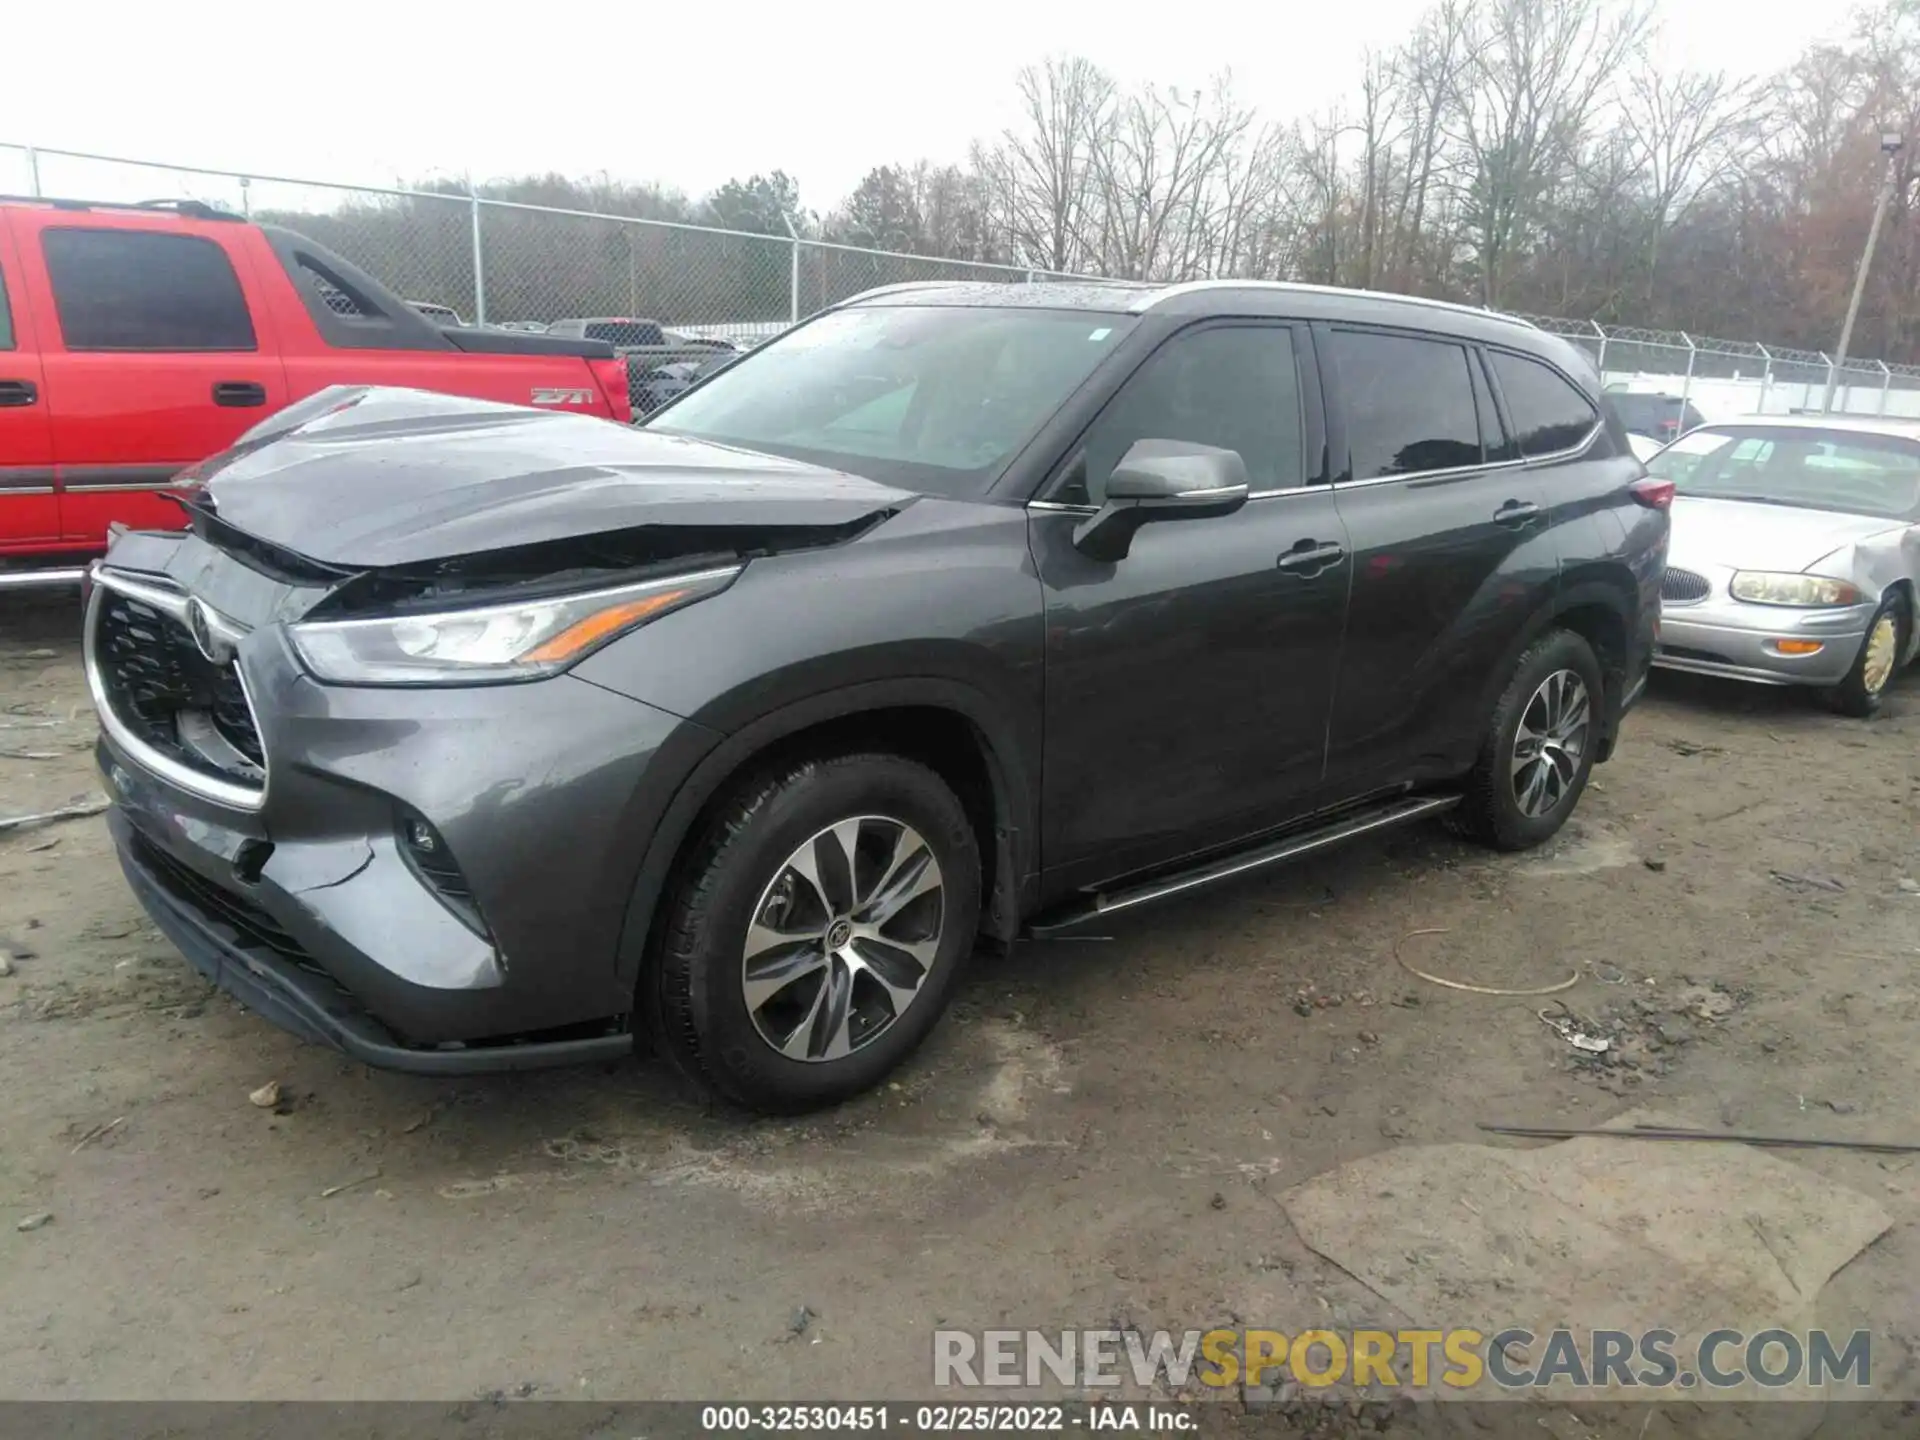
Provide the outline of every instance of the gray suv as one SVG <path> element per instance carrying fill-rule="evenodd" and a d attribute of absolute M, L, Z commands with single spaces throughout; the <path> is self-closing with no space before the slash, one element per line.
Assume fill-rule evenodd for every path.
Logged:
<path fill-rule="evenodd" d="M 184 478 L 187 533 L 125 533 L 91 575 L 85 650 L 120 861 L 138 898 L 194 965 L 271 1020 L 373 1065 L 444 1075 L 663 1051 L 724 1096 L 769 1111 L 823 1105 L 871 1085 L 923 1040 L 973 948 L 1078 924 L 1429 815 L 1503 849 L 1536 845 L 1562 826 L 1644 682 L 1657 619 L 1672 484 L 1646 477 L 1578 351 L 1526 324 L 1463 307 L 1305 286 L 919 286 L 877 292 L 820 315 L 669 399 L 643 427 L 409 391 L 336 388 L 283 411 Z"/>

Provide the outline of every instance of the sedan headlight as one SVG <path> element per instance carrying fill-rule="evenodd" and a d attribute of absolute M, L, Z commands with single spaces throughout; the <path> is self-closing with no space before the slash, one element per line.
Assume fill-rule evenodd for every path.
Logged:
<path fill-rule="evenodd" d="M 289 636 L 304 666 L 321 681 L 353 685 L 458 685 L 535 679 L 561 671 L 619 635 L 728 587 L 743 567 L 734 566 L 643 584 L 480 607 L 399 614 L 378 618 L 300 622 L 289 627 Z"/>
<path fill-rule="evenodd" d="M 1737 572 L 1731 582 L 1729 592 L 1735 599 L 1753 603 L 1794 607 L 1848 606 L 1861 603 L 1864 597 L 1856 587 L 1844 581 L 1809 574 L 1762 572 Z"/>

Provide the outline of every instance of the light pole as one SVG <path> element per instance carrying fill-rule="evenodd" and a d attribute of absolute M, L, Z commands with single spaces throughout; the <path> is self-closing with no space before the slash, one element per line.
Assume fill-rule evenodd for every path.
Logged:
<path fill-rule="evenodd" d="M 1903 146 L 1903 136 L 1891 133 L 1883 133 L 1880 147 L 1887 157 L 1885 176 L 1878 197 L 1865 247 L 1857 271 L 1837 350 L 1830 369 L 1822 407 L 1822 414 L 1831 413 L 1839 372 L 1846 363 L 1853 331 L 1880 230 L 1896 183 L 1898 158 Z"/>

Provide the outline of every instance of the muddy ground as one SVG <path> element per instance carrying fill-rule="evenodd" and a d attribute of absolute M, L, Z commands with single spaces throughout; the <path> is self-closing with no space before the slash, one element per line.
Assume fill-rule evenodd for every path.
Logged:
<path fill-rule="evenodd" d="M 1365 1324 L 1380 1304 L 1302 1244 L 1275 1198 L 1290 1184 L 1379 1149 L 1442 1140 L 1497 1144 L 1476 1122 L 1591 1125 L 1644 1104 L 1742 1130 L 1918 1140 L 1920 676 L 1909 676 L 1875 722 L 1845 722 L 1792 693 L 1659 680 L 1561 841 L 1531 857 L 1494 857 L 1429 827 L 1164 907 L 1097 938 L 1029 945 L 976 963 L 946 1024 L 894 1084 L 838 1111 L 791 1123 L 712 1110 L 652 1064 L 450 1083 L 379 1074 L 297 1043 L 209 990 L 148 924 L 124 887 L 97 817 L 0 835 L 0 942 L 13 957 L 0 1001 L 0 1397 L 912 1397 L 929 1393 L 931 1328 Z M 0 599 L 0 816 L 96 795 L 72 601 Z M 1821 1296 L 1821 1314 L 1880 1329 L 1879 1374 L 1909 1373 L 1920 1331 L 1920 1165 L 1836 1149 L 1791 1158 L 1880 1200 L 1896 1223 Z M 1588 1031 L 1609 1034 L 1622 1064 L 1585 1057 L 1537 1016 L 1544 1001 L 1452 992 L 1414 977 L 1395 958 L 1495 987 L 1582 979 L 1561 998 Z M 280 1113 L 248 1102 L 270 1080 L 282 1089 Z"/>

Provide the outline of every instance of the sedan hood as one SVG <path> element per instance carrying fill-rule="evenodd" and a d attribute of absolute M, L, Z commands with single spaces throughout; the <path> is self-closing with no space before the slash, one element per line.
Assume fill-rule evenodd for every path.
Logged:
<path fill-rule="evenodd" d="M 1723 567 L 1743 570 L 1801 572 L 1844 546 L 1902 526 L 1898 520 L 1778 505 L 1679 495 L 1673 502 L 1669 564 L 1680 568 Z"/>
<path fill-rule="evenodd" d="M 322 564 L 357 570 L 396 566 L 648 527 L 749 528 L 759 531 L 842 529 L 911 504 L 914 495 L 821 467 L 637 429 L 590 417 L 393 388 L 334 387 L 264 421 L 233 447 L 182 477 L 193 499 L 235 530 Z"/>

